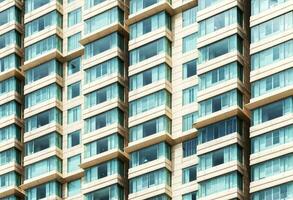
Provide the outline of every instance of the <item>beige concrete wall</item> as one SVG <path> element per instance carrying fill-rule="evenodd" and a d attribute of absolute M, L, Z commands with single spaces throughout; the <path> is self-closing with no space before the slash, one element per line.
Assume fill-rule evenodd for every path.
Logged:
<path fill-rule="evenodd" d="M 198 84 L 198 76 L 193 76 L 183 80 L 183 64 L 187 62 L 198 58 L 198 54 L 197 49 L 186 53 L 182 53 L 183 44 L 182 43 L 184 37 L 197 32 L 198 28 L 198 24 L 197 23 L 184 27 L 182 23 L 182 12 L 187 9 L 192 7 L 195 5 L 189 5 L 184 7 L 184 10 L 173 16 L 172 23 L 173 33 L 172 56 L 172 90 L 172 111 L 173 115 L 172 122 L 172 137 L 182 141 L 187 140 L 182 136 L 191 135 L 187 138 L 195 137 L 196 129 L 192 129 L 188 131 L 184 132 L 182 130 L 183 116 L 190 113 L 198 111 L 198 106 L 196 102 L 190 104 L 184 105 L 182 104 L 183 94 L 183 90 L 187 88 Z M 196 181 L 184 184 L 182 182 L 182 170 L 187 167 L 197 164 L 197 159 L 196 155 L 187 158 L 183 158 L 183 154 L 182 143 L 180 142 L 172 147 L 172 162 L 173 166 L 172 181 L 172 199 L 178 200 L 182 200 L 182 195 L 192 192 L 196 191 L 198 187 Z M 181 2 L 177 5 L 183 7 L 186 3 Z"/>

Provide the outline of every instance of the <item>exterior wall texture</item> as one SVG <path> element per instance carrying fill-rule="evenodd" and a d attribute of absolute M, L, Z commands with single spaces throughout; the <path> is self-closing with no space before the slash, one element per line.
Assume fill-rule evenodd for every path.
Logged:
<path fill-rule="evenodd" d="M 65 199 L 106 200 L 270 200 L 293 199 L 293 156 L 291 151 L 293 139 L 292 59 L 293 53 L 293 0 L 197 0 L 0 0 L 0 200 L 11 200 Z"/>

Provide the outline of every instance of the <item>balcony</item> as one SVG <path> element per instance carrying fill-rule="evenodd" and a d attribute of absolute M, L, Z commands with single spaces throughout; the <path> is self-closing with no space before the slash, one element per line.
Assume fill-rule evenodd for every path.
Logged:
<path fill-rule="evenodd" d="M 123 152 L 119 149 L 114 149 L 98 154 L 97 154 L 88 158 L 84 158 L 83 157 L 82 162 L 80 165 L 81 168 L 86 168 L 102 163 L 106 161 L 111 160 L 115 158 L 118 158 L 124 161 L 128 161 L 128 155 L 124 152 Z"/>
<path fill-rule="evenodd" d="M 168 12 L 171 16 L 175 14 L 174 10 L 173 10 L 172 6 L 168 0 L 157 0 L 157 2 L 149 6 L 145 7 L 141 10 L 132 14 L 129 14 L 128 18 L 126 22 L 127 25 L 130 25 L 141 20 L 150 16 L 154 15 L 154 14 L 164 10 Z"/>

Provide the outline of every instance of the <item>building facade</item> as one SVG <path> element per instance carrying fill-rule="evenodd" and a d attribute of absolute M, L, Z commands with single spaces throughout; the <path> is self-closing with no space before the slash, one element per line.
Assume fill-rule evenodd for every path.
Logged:
<path fill-rule="evenodd" d="M 288 199 L 292 198 L 292 171 L 291 167 L 292 159 L 291 144 L 292 128 L 292 98 L 291 94 L 292 80 L 291 70 L 292 62 L 291 52 L 292 44 L 292 1 L 270 1 L 266 4 L 261 1 L 253 1 L 250 19 L 251 38 L 250 45 L 251 70 L 250 74 L 251 92 L 250 102 L 247 106 L 251 112 L 251 117 L 250 138 L 251 144 L 250 167 L 251 174 L 250 187 L 250 191 L 252 199 Z"/>
<path fill-rule="evenodd" d="M 293 0 L 287 0 L 197 0 L 4 0 L 0 1 L 0 199 L 5 200 L 74 199 L 97 200 L 262 200 L 293 199 L 293 156 L 292 152 L 293 132 L 293 99 L 291 94 L 293 83 L 292 57 L 293 53 Z"/>

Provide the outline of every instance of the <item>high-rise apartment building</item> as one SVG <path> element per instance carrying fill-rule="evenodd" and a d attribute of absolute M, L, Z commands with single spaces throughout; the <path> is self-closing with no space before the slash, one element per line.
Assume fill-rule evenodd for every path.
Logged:
<path fill-rule="evenodd" d="M 18 195 L 22 196 L 23 192 L 20 186 L 22 182 L 23 169 L 22 162 L 23 149 L 22 136 L 22 128 L 24 127 L 22 113 L 23 109 L 23 90 L 22 83 L 24 79 L 23 73 L 20 67 L 24 53 L 22 48 L 23 28 L 22 18 L 23 2 L 17 1 L 0 1 L 0 81 L 0 158 L 0 199 L 12 199 Z"/>
<path fill-rule="evenodd" d="M 248 39 L 249 35 L 248 28 L 248 1 L 214 1 L 202 0 L 198 7 L 197 20 L 199 27 L 197 46 L 199 57 L 197 61 L 197 73 L 199 81 L 199 90 L 197 100 L 199 107 L 199 117 L 196 123 L 198 143 L 197 150 L 197 155 L 199 160 L 198 167 L 197 181 L 199 186 L 198 195 L 198 199 L 204 200 L 217 199 L 249 199 L 248 190 L 249 180 L 247 168 L 249 164 L 248 160 L 249 150 L 248 132 L 249 124 L 249 114 L 245 106 L 249 101 L 249 62 Z"/>
<path fill-rule="evenodd" d="M 293 79 L 292 68 L 293 44 L 292 35 L 293 22 L 292 24 L 293 14 L 292 10 L 293 6 L 292 1 L 264 1 L 254 0 L 251 5 L 250 27 L 251 33 L 250 49 L 251 67 L 250 77 L 251 89 L 251 97 L 250 102 L 247 106 L 251 112 L 251 117 L 250 138 L 251 144 L 250 167 L 251 174 L 250 187 L 250 193 L 253 200 L 266 199 L 293 199 L 293 194 L 292 169 L 293 164 L 292 143 L 293 131 L 292 122 L 293 102 L 292 93 Z"/>
<path fill-rule="evenodd" d="M 293 200 L 293 58 L 293 0 L 89 0 L 0 0 L 0 200 L 9 200 L 172 200 Z"/>

